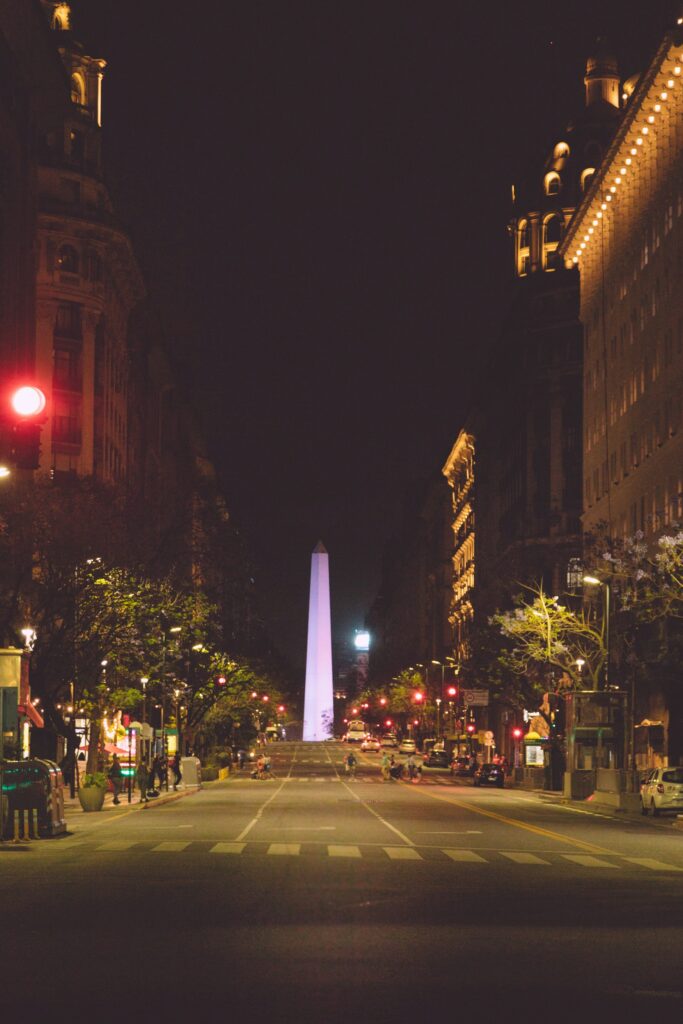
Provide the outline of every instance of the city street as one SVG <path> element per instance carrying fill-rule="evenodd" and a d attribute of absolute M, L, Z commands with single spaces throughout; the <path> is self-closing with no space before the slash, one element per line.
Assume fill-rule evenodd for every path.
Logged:
<path fill-rule="evenodd" d="M 346 1020 L 399 1021 L 441 1009 L 521 1013 L 530 1000 L 559 1020 L 579 1011 L 682 1008 L 680 954 L 683 926 L 683 835 L 667 820 L 621 819 L 562 806 L 521 790 L 476 789 L 443 771 L 429 770 L 418 785 L 381 781 L 378 754 L 360 754 L 357 779 L 347 781 L 343 772 L 344 744 L 273 743 L 269 748 L 275 779 L 251 781 L 247 771 L 163 806 L 146 808 L 125 804 L 101 814 L 73 815 L 66 838 L 4 849 L 0 857 L 0 898 L 6 930 L 2 959 L 3 1001 L 30 1014 L 67 1002 L 77 1017 L 87 1007 L 97 1008 L 96 1019 L 142 1018 L 158 1010 L 178 1020 L 213 1010 L 231 1020 L 237 1012 L 251 1020 Z"/>

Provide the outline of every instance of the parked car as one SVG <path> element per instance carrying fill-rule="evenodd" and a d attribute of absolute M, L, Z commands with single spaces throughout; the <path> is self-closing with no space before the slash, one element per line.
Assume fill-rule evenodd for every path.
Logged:
<path fill-rule="evenodd" d="M 414 740 L 408 739 L 403 739 L 400 743 L 398 748 L 400 753 L 408 754 L 412 754 L 416 753 L 416 744 Z"/>
<path fill-rule="evenodd" d="M 484 763 L 474 771 L 473 782 L 474 786 L 493 785 L 502 788 L 504 785 L 504 769 L 500 764 Z"/>
<path fill-rule="evenodd" d="M 385 748 L 396 748 L 398 744 L 397 741 L 396 736 L 392 734 L 385 734 L 381 739 L 381 746 Z"/>
<path fill-rule="evenodd" d="M 664 811 L 683 811 L 683 767 L 672 767 L 664 768 L 660 767 L 649 772 L 641 786 L 641 810 L 645 816 L 650 810 L 653 816 L 658 816 Z"/>
<path fill-rule="evenodd" d="M 427 754 L 423 761 L 423 766 L 429 768 L 449 768 L 451 761 L 450 756 L 446 750 L 432 748 Z"/>
<path fill-rule="evenodd" d="M 381 748 L 381 744 L 378 737 L 366 737 L 361 744 L 361 750 L 366 752 L 370 751 L 379 752 Z"/>
<path fill-rule="evenodd" d="M 467 756 L 455 756 L 451 762 L 450 769 L 452 774 L 460 776 L 472 776 L 476 768 Z"/>

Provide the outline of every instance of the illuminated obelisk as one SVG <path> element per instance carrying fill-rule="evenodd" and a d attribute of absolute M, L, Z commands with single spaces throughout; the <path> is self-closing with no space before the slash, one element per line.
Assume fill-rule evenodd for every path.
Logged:
<path fill-rule="evenodd" d="M 311 568 L 308 632 L 303 732 L 303 741 L 319 741 L 331 738 L 333 727 L 333 696 L 329 572 L 329 556 L 323 544 L 319 542 L 312 553 Z"/>

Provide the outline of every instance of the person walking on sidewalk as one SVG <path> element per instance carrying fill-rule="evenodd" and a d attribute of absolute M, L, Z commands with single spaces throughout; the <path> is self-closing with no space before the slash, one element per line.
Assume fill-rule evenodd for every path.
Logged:
<path fill-rule="evenodd" d="M 108 776 L 112 784 L 113 792 L 113 804 L 120 804 L 119 797 L 123 787 L 123 772 L 117 754 L 114 754 L 111 765 L 109 769 Z"/>
<path fill-rule="evenodd" d="M 384 750 L 381 761 L 381 770 L 382 778 L 383 782 L 388 781 L 390 776 L 389 774 L 390 762 L 388 753 Z"/>
<path fill-rule="evenodd" d="M 149 785 L 149 776 L 146 764 L 142 759 L 136 771 L 136 780 L 140 793 L 140 803 L 148 803 L 147 792 Z"/>
<path fill-rule="evenodd" d="M 175 792 L 182 780 L 182 776 L 180 764 L 180 756 L 179 752 L 176 752 L 171 762 L 171 769 L 174 775 L 173 784 L 173 789 Z"/>

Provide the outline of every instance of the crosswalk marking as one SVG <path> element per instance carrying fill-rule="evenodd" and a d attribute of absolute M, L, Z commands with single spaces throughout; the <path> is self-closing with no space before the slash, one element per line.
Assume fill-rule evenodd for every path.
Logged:
<path fill-rule="evenodd" d="M 521 852 L 508 852 L 500 851 L 502 856 L 506 857 L 515 863 L 522 864 L 536 864 L 549 866 L 549 861 L 540 858 L 533 854 Z"/>
<path fill-rule="evenodd" d="M 655 870 L 661 870 L 677 872 L 683 872 L 683 868 L 672 865 L 650 858 L 638 858 L 628 857 L 624 859 L 630 863 L 635 864 Z"/>
<path fill-rule="evenodd" d="M 485 859 L 473 851 L 469 850 L 451 849 L 445 849 L 443 852 L 453 861 L 461 863 L 486 863 Z"/>
<path fill-rule="evenodd" d="M 218 842 L 212 846 L 209 852 L 214 853 L 241 854 L 246 845 L 245 843 L 235 842 Z"/>
<path fill-rule="evenodd" d="M 384 847 L 384 849 L 390 859 L 395 860 L 421 860 L 423 859 L 420 854 L 416 849 L 409 847 Z"/>
<path fill-rule="evenodd" d="M 563 854 L 564 859 L 571 861 L 585 867 L 599 868 L 618 869 L 618 865 L 609 862 L 589 855 L 575 855 Z"/>
<path fill-rule="evenodd" d="M 125 851 L 136 845 L 136 841 L 117 840 L 114 840 L 101 844 L 97 848 L 97 850 L 102 851 L 114 852 L 115 851 Z"/>
<path fill-rule="evenodd" d="M 186 841 L 163 841 L 152 848 L 152 852 L 179 852 L 190 846 L 190 842 Z"/>
<path fill-rule="evenodd" d="M 267 853 L 270 855 L 282 855 L 297 856 L 300 852 L 300 844 L 296 843 L 271 843 L 268 848 Z"/>
<path fill-rule="evenodd" d="M 330 857 L 360 858 L 362 854 L 358 846 L 328 845 L 327 850 Z"/>

